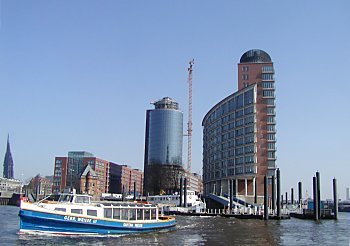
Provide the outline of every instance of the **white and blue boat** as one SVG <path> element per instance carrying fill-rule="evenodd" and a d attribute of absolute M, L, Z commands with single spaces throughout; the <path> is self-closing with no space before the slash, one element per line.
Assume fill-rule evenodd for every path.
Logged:
<path fill-rule="evenodd" d="M 50 201 L 45 199 L 39 202 L 33 203 L 21 201 L 19 216 L 20 218 L 20 233 L 45 233 L 75 235 L 123 234 L 145 232 L 174 227 L 176 224 L 175 218 L 171 216 L 167 216 L 159 215 L 159 207 L 151 204 L 104 202 L 91 202 L 91 197 L 87 195 L 71 194 L 62 194 L 58 201 Z"/>

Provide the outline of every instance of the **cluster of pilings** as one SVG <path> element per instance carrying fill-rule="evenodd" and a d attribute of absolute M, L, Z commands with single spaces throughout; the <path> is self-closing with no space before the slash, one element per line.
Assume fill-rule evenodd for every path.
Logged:
<path fill-rule="evenodd" d="M 181 177 L 180 180 L 180 196 L 179 207 L 187 207 L 187 178 L 185 178 Z"/>
<path fill-rule="evenodd" d="M 277 220 L 282 218 L 281 209 L 281 199 L 280 201 L 281 195 L 281 188 L 280 175 L 280 171 L 281 170 L 277 169 L 276 174 L 276 179 L 273 175 L 271 179 L 272 184 L 271 185 L 272 189 L 271 193 L 272 193 L 271 202 L 273 214 Z M 269 218 L 269 203 L 268 178 L 266 175 L 264 178 L 264 220 L 268 220 Z M 277 202 L 276 200 L 277 197 Z M 276 215 L 275 213 L 276 210 Z"/>
<path fill-rule="evenodd" d="M 291 216 L 304 219 L 313 219 L 317 221 L 324 218 L 329 219 L 338 219 L 338 205 L 337 186 L 337 182 L 335 178 L 333 178 L 333 198 L 334 202 L 333 211 L 333 215 L 331 215 L 330 209 L 322 209 L 321 200 L 321 185 L 320 172 L 317 171 L 315 175 L 312 180 L 313 188 L 313 206 L 312 211 L 308 211 L 311 209 L 302 209 L 303 202 L 302 191 L 302 183 L 298 181 L 298 203 L 299 207 L 302 211 L 302 213 L 291 213 Z M 295 203 L 293 191 L 293 188 L 291 188 L 291 204 Z M 288 195 L 286 191 L 286 204 L 288 204 Z M 325 213 L 328 211 L 330 213 Z M 282 200 L 283 202 L 283 195 Z"/>

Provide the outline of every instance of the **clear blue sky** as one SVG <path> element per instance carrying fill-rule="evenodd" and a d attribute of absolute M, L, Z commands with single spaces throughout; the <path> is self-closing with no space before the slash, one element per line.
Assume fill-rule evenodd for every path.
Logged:
<path fill-rule="evenodd" d="M 195 1 L 29 1 L 1 0 L 0 5 L 0 154 L 1 165 L 5 153 L 7 133 L 10 133 L 16 178 L 25 180 L 37 174 L 53 175 L 54 156 L 65 156 L 69 150 L 86 150 L 101 158 L 143 169 L 145 118 L 145 110 L 153 107 L 148 103 L 168 95 L 179 102 L 187 121 L 187 65 L 190 58 L 195 58 L 193 96 L 193 171 L 200 172 L 202 168 L 202 131 L 201 122 L 204 116 L 213 105 L 237 89 L 237 64 L 243 52 L 255 48 L 263 49 L 271 55 L 276 69 L 278 165 L 281 169 L 283 192 L 297 186 L 297 182 L 301 180 L 310 195 L 312 177 L 316 170 L 320 171 L 324 197 L 331 197 L 331 183 L 334 176 L 338 178 L 339 194 L 344 198 L 345 188 L 350 186 L 350 163 L 348 154 L 350 134 L 350 113 L 348 96 L 350 89 L 350 1 Z M 184 162 L 186 159 L 186 148 L 184 144 Z"/>

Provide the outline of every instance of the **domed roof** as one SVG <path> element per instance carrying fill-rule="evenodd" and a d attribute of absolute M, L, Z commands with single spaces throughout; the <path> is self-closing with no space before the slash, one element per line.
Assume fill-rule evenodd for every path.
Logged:
<path fill-rule="evenodd" d="M 240 63 L 259 63 L 272 62 L 271 58 L 267 52 L 257 49 L 253 49 L 246 52 L 241 56 Z"/>

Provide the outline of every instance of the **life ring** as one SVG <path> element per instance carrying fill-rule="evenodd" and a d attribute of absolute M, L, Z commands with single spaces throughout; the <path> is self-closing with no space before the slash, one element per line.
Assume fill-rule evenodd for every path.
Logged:
<path fill-rule="evenodd" d="M 189 199 L 192 199 L 192 196 L 189 196 Z"/>

